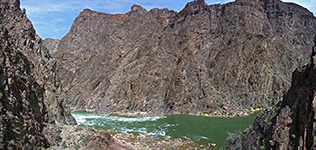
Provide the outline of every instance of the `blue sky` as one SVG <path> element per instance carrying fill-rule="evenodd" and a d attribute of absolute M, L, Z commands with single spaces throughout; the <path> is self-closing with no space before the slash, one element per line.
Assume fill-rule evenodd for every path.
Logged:
<path fill-rule="evenodd" d="M 34 0 L 21 0 L 21 8 L 26 8 L 27 16 L 32 22 L 39 36 L 44 39 L 49 37 L 50 38 L 60 39 L 68 32 L 74 20 L 79 14 L 83 9 L 88 8 L 96 11 L 108 13 L 124 13 L 128 12 L 133 4 L 138 4 L 149 10 L 153 8 L 168 8 L 172 10 L 179 11 L 189 2 L 194 0 L 40 0 L 42 1 Z M 316 0 L 282 0 L 285 2 L 293 2 L 301 5 L 313 12 L 316 16 Z M 226 3 L 234 0 L 206 0 L 206 3 L 211 4 Z"/>

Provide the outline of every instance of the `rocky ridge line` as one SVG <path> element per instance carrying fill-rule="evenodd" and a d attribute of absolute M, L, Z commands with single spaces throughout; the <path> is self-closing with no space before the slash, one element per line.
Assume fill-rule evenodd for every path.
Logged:
<path fill-rule="evenodd" d="M 57 52 L 53 56 L 58 62 L 57 67 L 58 73 L 61 77 L 65 92 L 68 99 L 67 104 L 74 109 L 106 113 L 107 112 L 131 112 L 140 111 L 154 113 L 198 113 L 202 111 L 214 111 L 218 114 L 226 115 L 231 113 L 235 115 L 244 115 L 243 111 L 249 107 L 258 104 L 270 106 L 282 99 L 282 95 L 290 86 L 291 72 L 298 66 L 308 62 L 308 52 L 312 45 L 312 33 L 316 32 L 316 20 L 312 13 L 306 9 L 295 4 L 269 0 L 240 0 L 221 5 L 208 5 L 202 0 L 197 0 L 187 4 L 185 8 L 178 13 L 167 9 L 153 9 L 149 11 L 137 5 L 132 6 L 131 11 L 121 15 L 112 15 L 86 10 L 79 15 L 74 22 L 69 33 L 59 41 Z"/>

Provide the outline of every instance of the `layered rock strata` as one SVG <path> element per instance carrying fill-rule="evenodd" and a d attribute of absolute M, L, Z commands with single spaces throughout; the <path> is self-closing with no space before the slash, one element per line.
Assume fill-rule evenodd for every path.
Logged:
<path fill-rule="evenodd" d="M 308 62 L 308 52 L 312 46 L 312 33 L 316 32 L 316 20 L 312 13 L 297 4 L 282 2 L 278 0 L 241 0 L 221 5 L 207 5 L 204 0 L 197 0 L 187 4 L 185 8 L 178 13 L 167 9 L 153 9 L 149 11 L 137 5 L 132 6 L 130 12 L 123 14 L 105 14 L 86 9 L 75 20 L 69 33 L 60 40 L 57 50 L 53 55 L 58 61 L 57 69 L 62 81 L 68 99 L 67 104 L 73 108 L 88 111 L 106 112 L 121 111 L 143 111 L 157 113 L 197 113 L 201 111 L 216 110 L 221 113 L 235 112 L 256 104 L 272 105 L 282 99 L 283 93 L 289 89 L 291 74 L 295 67 Z"/>

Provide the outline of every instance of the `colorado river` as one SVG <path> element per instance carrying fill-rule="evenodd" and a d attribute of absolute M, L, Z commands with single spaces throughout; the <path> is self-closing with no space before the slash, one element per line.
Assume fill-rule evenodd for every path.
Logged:
<path fill-rule="evenodd" d="M 77 123 L 84 126 L 94 126 L 100 128 L 107 129 L 116 130 L 123 133 L 132 132 L 141 135 L 146 132 L 146 136 L 159 136 L 165 138 L 180 138 L 189 139 L 197 142 L 201 142 L 201 144 L 214 143 L 219 147 L 225 146 L 228 144 L 227 139 L 231 135 L 242 131 L 251 125 L 254 121 L 258 113 L 246 117 L 230 118 L 204 117 L 205 116 L 176 115 L 172 115 L 156 117 L 151 117 L 137 118 L 121 116 L 106 114 L 99 114 L 89 113 L 77 111 L 73 111 L 72 114 L 76 119 Z"/>

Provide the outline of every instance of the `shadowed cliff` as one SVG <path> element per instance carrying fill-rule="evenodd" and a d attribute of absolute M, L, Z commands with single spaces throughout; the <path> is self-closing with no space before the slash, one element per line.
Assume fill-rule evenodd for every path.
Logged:
<path fill-rule="evenodd" d="M 315 134 L 316 124 L 315 120 L 316 116 L 316 101 L 315 97 L 316 87 L 316 69 L 315 65 L 316 59 L 316 34 L 315 36 L 315 45 L 312 49 L 311 62 L 301 68 L 297 68 L 293 73 L 291 87 L 283 97 L 283 100 L 274 107 L 266 110 L 258 116 L 252 126 L 241 134 L 240 137 L 235 140 L 228 149 L 307 149 L 305 150 L 316 149 L 316 145 Z"/>
<path fill-rule="evenodd" d="M 74 119 L 71 115 L 69 109 L 63 105 L 64 98 L 58 77 L 55 72 L 56 62 L 52 60 L 47 49 L 41 46 L 41 40 L 36 34 L 32 24 L 25 15 L 25 10 L 20 10 L 20 0 L 2 0 L 0 3 L 0 78 L 0 131 L 0 149 L 35 149 L 46 148 L 50 146 L 49 142 L 42 131 L 49 123 L 72 124 L 76 123 Z"/>

